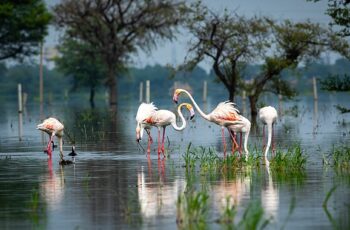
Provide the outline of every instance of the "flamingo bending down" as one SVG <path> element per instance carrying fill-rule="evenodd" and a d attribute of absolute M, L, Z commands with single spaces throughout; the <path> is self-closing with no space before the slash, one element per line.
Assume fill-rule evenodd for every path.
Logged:
<path fill-rule="evenodd" d="M 49 135 L 49 139 L 46 150 L 45 151 L 51 159 L 52 155 L 52 150 L 53 152 L 51 145 L 53 143 L 53 139 L 55 135 L 59 140 L 59 147 L 61 162 L 63 162 L 63 141 L 62 139 L 63 135 L 64 125 L 59 121 L 55 118 L 51 117 L 47 119 L 46 119 L 40 124 L 37 125 L 37 129 L 45 132 Z"/>
<path fill-rule="evenodd" d="M 238 146 L 235 140 L 234 141 L 235 135 L 236 133 L 240 133 L 240 142 L 239 149 L 241 155 L 242 136 L 242 133 L 245 133 L 244 138 L 244 149 L 246 157 L 247 160 L 249 154 L 247 146 L 250 130 L 251 126 L 251 122 L 248 119 L 241 115 L 239 115 L 239 119 L 243 122 L 237 124 L 231 125 L 227 127 L 231 136 L 233 143 L 232 151 L 234 154 L 234 152 L 238 147 Z"/>
<path fill-rule="evenodd" d="M 273 141 L 273 136 L 274 130 L 273 132 L 273 127 L 278 117 L 277 111 L 274 107 L 270 106 L 265 106 L 267 107 L 264 107 L 259 110 L 259 118 L 263 123 L 264 124 L 263 131 L 263 144 L 265 144 L 265 125 L 267 125 L 268 131 L 268 139 L 267 144 L 264 155 L 266 159 L 271 143 L 271 139 L 272 141 L 272 151 L 275 151 L 275 147 Z"/>
<path fill-rule="evenodd" d="M 193 118 L 195 114 L 192 105 L 187 103 L 183 103 L 179 105 L 177 110 L 179 115 L 182 122 L 182 124 L 179 128 L 176 123 L 176 115 L 172 112 L 168 110 L 157 110 L 153 111 L 150 115 L 142 120 L 138 125 L 136 129 L 137 137 L 137 141 L 139 141 L 142 137 L 142 129 L 146 128 L 150 129 L 151 126 L 154 126 L 158 128 L 158 159 L 161 151 L 162 152 L 164 157 L 165 157 L 164 151 L 165 131 L 165 130 L 168 125 L 172 125 L 172 126 L 176 131 L 180 131 L 184 129 L 186 126 L 186 121 L 181 111 L 182 107 L 185 106 L 190 112 L 190 119 L 192 119 Z M 163 128 L 162 142 L 160 142 L 160 129 Z M 150 152 L 149 145 L 150 147 L 150 143 L 149 142 L 147 151 Z M 150 134 L 148 130 L 148 134 L 150 137 Z"/>
<path fill-rule="evenodd" d="M 234 103 L 227 101 L 219 103 L 217 107 L 210 113 L 206 114 L 203 112 L 195 101 L 191 94 L 187 91 L 183 89 L 176 89 L 173 96 L 173 100 L 176 104 L 178 102 L 178 98 L 181 93 L 183 93 L 187 95 L 188 96 L 199 113 L 203 118 L 220 126 L 221 126 L 222 130 L 222 138 L 224 150 L 224 155 L 226 155 L 226 144 L 225 139 L 224 128 L 229 126 L 232 125 L 241 124 L 242 122 L 238 114 L 238 109 L 236 108 Z M 233 141 L 235 142 L 234 138 Z"/>

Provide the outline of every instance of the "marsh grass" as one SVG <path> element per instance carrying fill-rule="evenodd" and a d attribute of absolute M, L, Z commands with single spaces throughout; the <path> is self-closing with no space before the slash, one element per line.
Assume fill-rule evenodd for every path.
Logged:
<path fill-rule="evenodd" d="M 349 172 L 350 170 L 350 147 L 348 146 L 333 147 L 333 148 L 330 154 L 328 155 L 323 155 L 323 164 L 326 166 L 330 166 L 334 167 L 337 171 L 344 172 Z"/>
<path fill-rule="evenodd" d="M 41 229 L 39 225 L 40 221 L 41 220 L 43 219 L 44 207 L 41 203 L 40 200 L 40 194 L 38 189 L 36 188 L 35 187 L 32 191 L 29 206 L 31 211 L 29 216 L 31 220 L 34 225 L 33 227 L 36 229 Z"/>
<path fill-rule="evenodd" d="M 208 204 L 209 196 L 206 191 L 197 192 L 193 190 L 190 190 L 178 196 L 176 205 L 177 209 L 176 222 L 180 229 L 203 229 L 206 225 L 206 220 L 208 209 Z"/>

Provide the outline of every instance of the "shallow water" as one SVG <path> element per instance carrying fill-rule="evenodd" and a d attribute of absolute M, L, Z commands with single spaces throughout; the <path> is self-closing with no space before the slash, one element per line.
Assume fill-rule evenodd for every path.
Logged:
<path fill-rule="evenodd" d="M 260 202 L 266 218 L 270 220 L 267 228 L 306 229 L 312 228 L 325 229 L 332 228 L 332 219 L 342 228 L 350 227 L 349 214 L 350 181 L 348 172 L 341 176 L 330 167 L 326 168 L 322 167 L 322 154 L 328 153 L 334 145 L 349 145 L 350 125 L 342 120 L 350 121 L 349 115 L 341 115 L 331 106 L 334 102 L 343 104 L 350 100 L 349 96 L 330 95 L 320 100 L 317 105 L 319 113 L 315 113 L 313 101 L 307 98 L 283 104 L 283 110 L 287 115 L 282 116 L 276 127 L 276 138 L 277 148 L 285 149 L 298 142 L 309 157 L 303 178 L 291 177 L 281 178 L 266 166 L 258 169 L 246 169 L 233 172 L 204 172 L 198 169 L 187 174 L 182 156 L 190 142 L 195 146 L 214 147 L 218 155 L 222 157 L 221 135 L 220 128 L 203 120 L 197 115 L 194 121 L 189 121 L 189 127 L 180 133 L 168 127 L 166 147 L 171 156 L 164 160 L 158 160 L 156 152 L 156 129 L 151 130 L 154 141 L 151 158 L 148 160 L 144 152 L 146 141 L 141 142 L 142 148 L 135 143 L 135 118 L 138 102 L 128 102 L 119 106 L 115 121 L 110 122 L 107 111 L 103 106 L 93 110 L 79 104 L 59 104 L 46 107 L 42 115 L 37 105 L 28 105 L 24 114 L 23 140 L 18 142 L 17 115 L 15 105 L 5 104 L 0 110 L 0 226 L 5 229 L 30 228 L 60 229 L 65 228 L 96 229 L 176 229 L 180 227 L 176 222 L 178 197 L 192 189 L 196 191 L 207 191 L 209 195 L 206 227 L 217 229 L 228 227 L 215 222 L 221 215 L 226 197 L 230 196 L 237 208 L 236 223 L 240 221 L 246 208 L 254 201 Z M 53 160 L 49 160 L 43 151 L 47 137 L 35 129 L 41 118 L 50 115 L 57 116 L 64 121 L 66 132 L 64 148 L 66 156 L 70 150 L 71 142 L 75 142 L 78 154 L 75 165 L 59 166 L 58 161 L 58 148 L 54 153 Z M 250 134 L 249 149 L 261 148 L 261 132 Z M 337 186 L 328 203 L 328 209 L 321 207 L 326 195 L 333 186 Z M 203 106 L 206 112 L 216 107 L 217 101 L 210 100 Z M 172 109 L 176 108 L 165 100 L 156 104 L 161 108 Z M 287 112 L 295 105 L 299 106 L 297 116 L 292 116 Z"/>

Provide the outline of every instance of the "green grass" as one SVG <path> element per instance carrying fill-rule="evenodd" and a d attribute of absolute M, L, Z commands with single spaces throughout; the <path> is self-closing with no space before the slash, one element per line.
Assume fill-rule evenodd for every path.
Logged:
<path fill-rule="evenodd" d="M 206 220 L 208 209 L 208 204 L 209 196 L 206 191 L 197 192 L 193 190 L 190 190 L 178 196 L 176 205 L 177 209 L 176 222 L 180 229 L 201 229 L 205 228 L 206 224 Z"/>
<path fill-rule="evenodd" d="M 349 171 L 350 169 L 350 147 L 348 146 L 343 146 L 335 147 L 333 146 L 332 152 L 328 155 L 323 155 L 323 164 L 326 166 L 331 166 L 338 170 L 343 171 Z"/>

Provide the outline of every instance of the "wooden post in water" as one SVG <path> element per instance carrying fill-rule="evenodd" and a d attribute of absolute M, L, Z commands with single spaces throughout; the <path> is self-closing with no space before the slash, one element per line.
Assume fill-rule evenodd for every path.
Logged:
<path fill-rule="evenodd" d="M 318 100 L 317 88 L 317 84 L 316 77 L 313 77 L 312 82 L 313 80 L 313 92 L 314 100 Z"/>
<path fill-rule="evenodd" d="M 246 92 L 244 89 L 242 92 L 242 113 L 244 117 L 246 113 Z"/>
<path fill-rule="evenodd" d="M 40 56 L 39 73 L 39 89 L 40 93 L 39 91 L 40 97 L 40 104 L 43 104 L 43 44 L 41 41 L 40 46 Z"/>
<path fill-rule="evenodd" d="M 203 83 L 203 102 L 206 102 L 207 100 L 207 83 L 206 79 Z"/>
<path fill-rule="evenodd" d="M 22 88 L 21 84 L 18 84 L 18 115 L 19 113 L 18 129 L 19 141 L 23 140 L 22 139 L 22 133 L 23 119 L 22 115 L 23 116 L 22 112 L 23 112 L 22 94 Z"/>
<path fill-rule="evenodd" d="M 150 80 L 147 80 L 146 83 L 146 103 L 150 103 Z"/>
<path fill-rule="evenodd" d="M 141 103 L 143 100 L 143 82 L 140 82 L 139 89 L 139 102 Z"/>

